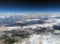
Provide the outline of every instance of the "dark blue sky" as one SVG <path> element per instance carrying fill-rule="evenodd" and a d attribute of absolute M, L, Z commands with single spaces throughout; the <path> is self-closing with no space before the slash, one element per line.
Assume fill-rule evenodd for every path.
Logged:
<path fill-rule="evenodd" d="M 7 1 L 0 1 L 0 12 L 13 12 L 11 13 L 16 12 L 60 12 L 60 1 L 56 0 L 58 1 L 46 0 L 47 1 L 41 0 L 28 0 L 30 1 L 26 0 L 21 1 L 23 0 L 18 1 L 20 0 L 12 0 L 14 1 L 10 0 L 5 0 Z"/>

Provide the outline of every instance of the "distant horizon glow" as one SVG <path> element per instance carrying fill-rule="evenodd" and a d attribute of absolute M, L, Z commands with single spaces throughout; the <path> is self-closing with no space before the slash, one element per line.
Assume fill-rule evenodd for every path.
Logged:
<path fill-rule="evenodd" d="M 26 15 L 33 14 L 37 15 L 39 14 L 42 15 L 40 14 L 47 15 L 45 14 L 53 15 L 60 14 L 60 12 L 0 12 L 0 15 Z"/>

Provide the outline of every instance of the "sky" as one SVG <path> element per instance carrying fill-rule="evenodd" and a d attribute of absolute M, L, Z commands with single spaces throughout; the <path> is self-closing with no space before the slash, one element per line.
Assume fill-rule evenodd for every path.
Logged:
<path fill-rule="evenodd" d="M 0 0 L 0 13 L 12 13 L 21 12 L 19 13 L 26 12 L 60 12 L 60 1 L 58 0 Z"/>

